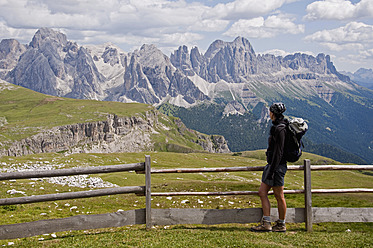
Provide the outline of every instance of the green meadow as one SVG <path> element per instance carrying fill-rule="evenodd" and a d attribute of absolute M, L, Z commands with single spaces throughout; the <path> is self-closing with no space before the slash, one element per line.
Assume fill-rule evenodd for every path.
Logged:
<path fill-rule="evenodd" d="M 109 102 L 90 100 L 80 100 L 51 96 L 43 94 L 24 88 L 16 86 L 10 90 L 0 90 L 0 116 L 6 120 L 6 124 L 0 125 L 0 137 L 3 141 L 8 140 L 13 141 L 23 139 L 39 132 L 44 129 L 48 129 L 52 127 L 78 123 L 101 121 L 106 120 L 108 114 L 116 114 L 120 116 L 131 116 L 135 114 L 144 113 L 152 107 L 148 105 L 136 103 L 130 104 L 125 104 L 117 102 Z"/>
<path fill-rule="evenodd" d="M 155 226 L 152 230 L 146 230 L 144 225 L 130 226 L 93 230 L 63 232 L 20 239 L 0 241 L 0 245 L 12 245 L 22 247 L 150 247 L 327 247 L 373 247 L 373 223 L 328 223 L 314 224 L 314 232 L 307 233 L 304 223 L 298 224 L 287 223 L 288 232 L 284 234 L 272 233 L 252 233 L 247 230 L 255 223 L 247 224 Z M 153 152 L 138 153 L 94 154 L 78 154 L 66 155 L 58 153 L 27 155 L 22 157 L 0 157 L 1 168 L 22 168 L 26 165 L 54 165 L 58 168 L 67 168 L 89 166 L 96 166 L 142 162 L 146 154 L 151 156 L 152 168 L 186 168 L 260 166 L 265 165 L 263 150 L 230 154 L 188 153 Z M 91 198 L 5 206 L 0 207 L 2 217 L 0 221 L 1 225 L 48 219 L 62 218 L 76 215 L 108 213 L 123 210 L 145 208 L 145 197 L 131 194 Z M 218 172 L 220 173 L 166 174 L 152 174 L 152 192 L 257 190 L 260 183 L 261 172 Z M 152 208 L 202 208 L 211 209 L 256 208 L 260 207 L 259 196 L 180 196 L 176 197 L 152 197 Z M 312 188 L 373 188 L 372 176 L 369 172 L 357 171 L 312 171 Z M 45 179 L 3 181 L 0 191 L 1 198 L 17 197 L 60 192 L 79 191 L 89 189 L 51 183 Z M 373 194 L 314 194 L 312 201 L 314 207 L 373 207 Z M 144 175 L 133 172 L 92 175 L 89 177 L 100 177 L 105 181 L 121 186 L 145 185 Z M 303 185 L 303 171 L 287 171 L 285 189 L 301 189 Z M 297 208 L 304 207 L 304 198 L 302 194 L 286 195 L 288 208 Z M 335 161 L 311 154 L 305 153 L 302 159 L 309 158 L 312 164 L 340 164 Z M 273 196 L 269 197 L 274 208 L 276 203 Z M 8 194 L 12 189 L 22 193 Z"/>

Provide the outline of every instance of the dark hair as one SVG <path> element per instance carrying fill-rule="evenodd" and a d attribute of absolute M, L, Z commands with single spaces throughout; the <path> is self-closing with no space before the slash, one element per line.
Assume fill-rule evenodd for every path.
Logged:
<path fill-rule="evenodd" d="M 284 118 L 283 114 L 286 110 L 286 108 L 284 104 L 280 102 L 276 103 L 274 103 L 269 107 L 271 108 L 269 108 L 271 112 L 275 115 L 276 119 L 282 119 Z"/>

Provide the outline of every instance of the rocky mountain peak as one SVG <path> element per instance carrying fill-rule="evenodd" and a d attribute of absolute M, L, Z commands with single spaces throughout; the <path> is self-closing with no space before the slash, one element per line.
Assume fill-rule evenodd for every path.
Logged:
<path fill-rule="evenodd" d="M 236 48 L 234 49 L 239 49 L 240 52 L 248 52 L 254 55 L 255 57 L 255 53 L 253 48 L 248 40 L 244 38 L 239 36 L 240 37 L 236 37 L 234 41 L 230 42 L 226 42 L 219 40 L 214 41 L 209 47 L 205 54 L 206 59 L 210 59 L 214 57 L 217 53 L 223 49 L 227 48 L 227 47 L 231 49 Z"/>
<path fill-rule="evenodd" d="M 120 59 L 118 50 L 116 48 L 110 47 L 106 47 L 104 52 L 102 56 L 103 60 L 104 58 L 104 63 L 108 63 L 112 66 L 113 66 L 120 63 Z"/>
<path fill-rule="evenodd" d="M 133 54 L 137 56 L 138 57 L 138 61 L 143 65 L 151 68 L 160 67 L 164 67 L 167 65 L 171 65 L 170 59 L 165 55 L 164 55 L 162 51 L 158 49 L 155 45 L 151 44 L 145 44 L 139 49 L 141 50 L 136 50 Z"/>
<path fill-rule="evenodd" d="M 184 45 L 182 46 L 181 46 L 171 54 L 170 59 L 171 63 L 176 67 L 181 69 L 187 76 L 191 76 L 195 75 L 195 73 L 192 68 L 193 68 L 192 62 L 192 58 L 190 54 L 189 55 L 188 47 Z"/>
<path fill-rule="evenodd" d="M 4 59 L 7 55 L 17 53 L 23 53 L 26 49 L 26 47 L 14 39 L 3 39 L 0 43 L 0 59 Z"/>
<path fill-rule="evenodd" d="M 49 28 L 40 28 L 35 34 L 32 40 L 29 45 L 34 48 L 39 48 L 43 43 L 48 42 L 56 43 L 62 45 L 60 46 L 65 46 L 67 43 L 67 38 L 65 34 L 59 32 Z"/>
<path fill-rule="evenodd" d="M 170 58 L 172 62 L 176 67 L 180 67 L 185 64 L 190 64 L 190 61 L 188 47 L 184 45 L 178 48 L 178 50 L 175 50 L 173 54 L 172 52 Z"/>
<path fill-rule="evenodd" d="M 285 67 L 288 67 L 294 70 L 298 70 L 301 68 L 308 68 L 313 71 L 321 74 L 328 73 L 327 66 L 328 62 L 327 59 L 328 59 L 324 54 L 320 54 L 316 57 L 315 57 L 311 55 L 299 53 L 295 53 L 295 54 L 288 55 L 283 58 L 283 63 Z"/>
<path fill-rule="evenodd" d="M 192 62 L 194 59 L 194 58 L 197 59 L 201 58 L 203 56 L 199 51 L 198 47 L 194 47 L 190 50 L 192 51 L 190 53 Z"/>
<path fill-rule="evenodd" d="M 373 71 L 372 69 L 360 68 L 358 70 L 353 73 L 349 72 L 340 72 L 348 77 L 347 76 L 353 81 L 358 84 L 364 87 L 371 89 L 373 89 Z"/>
<path fill-rule="evenodd" d="M 229 43 L 228 44 L 237 48 L 242 48 L 246 51 L 250 52 L 250 53 L 255 55 L 255 52 L 252 46 L 249 41 L 245 38 L 241 37 L 237 37 L 233 42 Z"/>
<path fill-rule="evenodd" d="M 226 42 L 225 42 L 221 40 L 215 40 L 209 47 L 205 53 L 204 56 L 209 59 L 210 58 L 211 58 L 222 48 L 226 45 Z"/>
<path fill-rule="evenodd" d="M 15 65 L 16 65 L 19 58 L 26 50 L 26 46 L 22 45 L 17 40 L 13 39 L 3 39 L 0 43 L 0 69 L 4 69 L 8 70 L 13 69 Z"/>
<path fill-rule="evenodd" d="M 360 68 L 353 74 L 360 75 L 361 78 L 373 78 L 373 71 L 372 69 Z"/>
<path fill-rule="evenodd" d="M 190 59 L 193 70 L 197 72 L 203 71 L 203 68 L 202 68 L 205 62 L 205 58 L 199 51 L 197 47 L 195 47 L 191 49 L 190 55 Z"/>
<path fill-rule="evenodd" d="M 66 35 L 48 28 L 41 28 L 35 34 L 28 48 L 19 58 L 15 67 L 5 76 L 6 80 L 15 84 L 46 94 L 58 96 L 63 96 L 75 98 L 103 99 L 101 87 L 100 83 L 105 79 L 98 71 L 88 51 L 74 42 L 67 41 Z"/>

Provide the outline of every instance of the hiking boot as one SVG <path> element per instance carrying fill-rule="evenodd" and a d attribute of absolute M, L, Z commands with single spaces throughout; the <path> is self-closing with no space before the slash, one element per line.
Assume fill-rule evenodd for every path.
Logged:
<path fill-rule="evenodd" d="M 275 232 L 286 232 L 286 226 L 284 222 L 280 222 L 278 219 L 275 223 L 277 223 L 273 226 L 272 227 L 272 231 Z"/>
<path fill-rule="evenodd" d="M 272 230 L 271 222 L 269 221 L 263 220 L 262 218 L 261 224 L 257 226 L 253 227 L 250 228 L 250 231 L 259 232 L 271 232 Z"/>

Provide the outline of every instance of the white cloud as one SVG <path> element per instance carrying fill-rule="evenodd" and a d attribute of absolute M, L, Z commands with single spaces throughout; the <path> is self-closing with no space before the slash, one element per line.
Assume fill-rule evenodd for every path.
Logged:
<path fill-rule="evenodd" d="M 217 32 L 225 30 L 227 26 L 228 26 L 230 22 L 227 20 L 220 20 L 206 19 L 208 20 L 203 20 L 195 23 L 195 24 L 190 27 L 191 30 L 200 31 Z"/>
<path fill-rule="evenodd" d="M 268 50 L 263 52 L 258 53 L 263 55 L 266 54 L 271 54 L 275 56 L 280 56 L 285 57 L 285 56 L 297 53 L 305 54 L 309 55 L 316 56 L 315 53 L 314 53 L 310 51 L 299 51 L 289 52 L 279 49 L 270 49 L 272 50 Z"/>
<path fill-rule="evenodd" d="M 298 25 L 293 22 L 294 20 L 286 15 L 281 14 L 277 15 L 272 15 L 265 19 L 263 17 L 259 17 L 247 20 L 242 19 L 234 23 L 228 31 L 223 34 L 232 37 L 239 36 L 243 36 L 251 38 L 269 38 L 277 36 L 277 35 L 286 33 L 293 34 L 303 33 L 305 28 L 304 25 Z"/>
<path fill-rule="evenodd" d="M 170 44 L 168 45 L 177 44 L 182 44 L 189 45 L 193 44 L 194 41 L 202 39 L 202 35 L 199 34 L 186 32 L 187 33 L 180 33 L 166 34 L 162 36 L 158 42 L 162 41 L 163 44 Z"/>
<path fill-rule="evenodd" d="M 361 55 L 362 59 L 366 59 L 373 60 L 373 47 L 372 49 L 368 49 L 360 52 L 360 57 Z"/>
<path fill-rule="evenodd" d="M 29 36 L 30 37 L 31 37 L 35 34 L 36 30 L 24 29 L 20 29 L 8 27 L 5 23 L 0 21 L 0 36 L 4 38 L 9 38 L 16 39 L 20 42 L 22 43 L 26 43 L 30 42 Z"/>
<path fill-rule="evenodd" d="M 349 54 L 345 57 L 339 57 L 338 60 L 349 65 L 356 65 L 353 67 L 357 68 L 355 70 L 359 68 L 365 67 L 366 68 L 371 68 L 371 65 L 373 61 L 373 49 L 371 49 L 367 50 L 359 51 L 358 53 L 350 54 Z M 365 66 L 362 66 L 362 64 L 365 64 Z M 355 71 L 350 69 L 349 71 Z"/>
<path fill-rule="evenodd" d="M 368 49 L 370 50 L 365 50 L 357 52 L 358 53 L 349 54 L 345 56 L 338 57 L 338 59 L 336 59 L 342 63 L 349 65 L 346 69 L 346 71 L 351 71 L 351 72 L 355 71 L 359 68 L 372 68 L 371 66 L 373 62 L 373 49 Z"/>
<path fill-rule="evenodd" d="M 214 16 L 223 19 L 231 20 L 244 19 L 252 18 L 267 14 L 279 8 L 285 4 L 290 2 L 294 2 L 294 0 L 264 0 L 266 1 L 260 0 L 238 0 L 224 4 L 218 4 L 213 8 L 206 15 L 210 16 Z"/>
<path fill-rule="evenodd" d="M 62 31 L 67 34 L 69 39 L 84 43 L 113 42 L 118 44 L 139 45 L 146 43 L 152 43 L 160 46 L 169 46 L 173 41 L 175 46 L 185 43 L 190 44 L 192 39 L 197 40 L 203 38 L 199 32 L 214 32 L 224 30 L 230 21 L 225 20 L 204 18 L 203 13 L 212 8 L 199 3 L 188 3 L 183 0 L 176 1 L 170 0 L 94 0 L 90 1 L 82 0 L 67 0 L 63 1 L 47 0 L 0 0 L 0 37 L 14 37 L 18 39 L 30 41 L 36 30 L 42 27 L 49 27 Z M 17 31 L 20 35 L 14 35 Z"/>
<path fill-rule="evenodd" d="M 270 49 L 272 50 L 268 50 L 257 54 L 263 54 L 261 55 L 270 54 L 276 56 L 280 56 L 284 57 L 290 54 L 290 53 L 280 49 Z"/>
<path fill-rule="evenodd" d="M 52 11 L 47 4 L 41 1 L 14 0 L 16 1 L 1 2 L 0 7 L 0 15 L 9 27 L 17 28 L 34 29 L 46 26 L 49 26 L 57 28 L 67 27 L 73 29 L 83 29 L 99 27 L 102 23 L 101 15 L 99 18 L 90 18 L 92 14 L 88 12 L 84 13 L 69 13 Z"/>
<path fill-rule="evenodd" d="M 370 68 L 373 61 L 373 25 L 369 25 L 359 22 L 351 22 L 343 26 L 335 29 L 319 31 L 305 37 L 305 41 L 313 42 L 317 43 L 338 54 L 339 54 L 334 62 L 344 64 L 344 70 L 348 71 L 352 71 L 362 67 Z"/>
<path fill-rule="evenodd" d="M 110 34 L 120 34 L 127 35 L 130 33 L 146 37 L 150 35 L 156 36 L 181 32 L 188 30 L 199 31 L 221 31 L 227 26 L 229 22 L 217 19 L 203 18 L 204 13 L 212 8 L 199 3 L 188 3 L 183 0 L 176 1 L 166 0 L 94 0 L 90 1 L 82 0 L 67 0 L 63 1 L 45 0 L 12 0 L 14 1 L 0 0 L 0 17 L 8 27 L 18 28 L 35 29 L 42 27 L 63 28 L 67 30 L 100 31 Z"/>
<path fill-rule="evenodd" d="M 347 49 L 350 50 L 356 50 L 363 49 L 368 46 L 368 47 L 373 45 L 373 25 L 369 25 L 359 22 L 350 22 L 344 26 L 335 29 L 319 31 L 305 37 L 305 41 L 317 42 L 327 47 L 332 50 L 339 51 Z"/>
<path fill-rule="evenodd" d="M 5 28 L 19 30 L 30 30 L 24 33 L 22 40 L 30 40 L 34 32 L 41 27 L 50 27 L 58 30 L 62 30 L 68 35 L 69 39 L 86 42 L 91 41 L 113 42 L 133 44 L 138 43 L 154 42 L 158 46 L 162 44 L 167 47 L 173 41 L 177 46 L 184 42 L 192 44 L 191 39 L 199 40 L 213 32 L 222 32 L 233 22 L 240 19 L 244 20 L 257 17 L 271 13 L 286 4 L 297 0 L 233 0 L 226 3 L 218 3 L 208 6 L 202 1 L 188 2 L 184 0 L 68 0 L 61 1 L 48 0 L 0 0 L 0 20 Z M 271 16 L 263 21 L 265 26 L 259 27 L 248 37 L 257 36 L 259 31 L 261 37 L 272 37 L 272 31 L 281 29 L 281 21 L 286 27 L 282 28 L 283 32 L 290 33 L 296 33 L 304 27 L 295 25 L 290 19 L 277 16 Z M 226 34 L 239 32 L 240 25 L 245 25 L 245 21 L 238 21 Z M 0 36 L 8 37 L 7 32 L 1 31 Z"/>
<path fill-rule="evenodd" d="M 123 5 L 117 10 L 113 10 L 110 14 L 111 23 L 115 25 L 122 25 L 125 30 L 137 28 L 144 29 L 149 29 L 163 27 L 161 28 L 179 29 L 179 27 L 188 27 L 196 23 L 201 20 L 201 16 L 205 8 L 203 5 L 197 4 L 187 4 L 183 1 L 171 2 L 173 1 L 131 1 L 130 4 Z"/>
<path fill-rule="evenodd" d="M 344 59 L 343 56 L 340 60 L 347 63 L 357 65 L 361 65 L 362 63 L 369 64 L 371 65 L 373 61 L 373 49 L 366 49 L 368 50 L 364 50 L 360 51 L 357 53 L 347 55 Z M 371 66 L 365 66 L 369 68 L 370 67 L 371 69 Z"/>
<path fill-rule="evenodd" d="M 217 32 L 223 32 L 234 21 L 242 17 L 246 19 L 267 14 L 279 8 L 285 4 L 297 0 L 233 0 L 227 3 L 217 3 L 211 6 L 205 5 L 204 1 L 192 2 L 181 0 L 68 0 L 61 1 L 48 0 L 0 0 L 0 21 L 3 25 L 0 30 L 0 36 L 9 37 L 10 32 L 14 33 L 21 31 L 15 38 L 30 41 L 36 30 L 42 27 L 49 27 L 66 33 L 68 38 L 84 44 L 88 43 L 111 42 L 121 45 L 139 45 L 145 43 L 152 43 L 160 47 L 170 47 L 173 43 L 175 47 L 181 44 L 191 44 L 196 45 L 197 41 L 202 39 L 210 33 Z M 266 27 L 258 28 L 262 37 L 271 37 L 271 31 L 279 29 L 279 22 L 285 21 L 285 25 L 289 25 L 288 33 L 297 32 L 289 19 L 280 18 L 272 16 L 264 20 Z M 238 31 L 241 20 L 227 33 L 233 33 L 235 28 Z"/>
<path fill-rule="evenodd" d="M 327 0 L 325 1 L 316 1 L 308 5 L 306 9 L 307 13 L 305 17 L 306 20 L 348 20 L 366 17 L 373 17 L 373 0 L 362 0 L 354 5 L 351 1 L 343 0 Z"/>
<path fill-rule="evenodd" d="M 165 54 L 169 54 L 174 51 L 177 46 L 181 45 L 185 45 L 189 47 L 196 46 L 196 42 L 202 39 L 204 37 L 197 33 L 187 32 L 183 33 L 161 34 L 157 36 L 152 36 L 145 37 L 141 35 L 127 34 L 126 35 L 120 34 L 113 34 L 111 35 L 101 31 L 86 31 L 75 33 L 70 31 L 67 39 L 71 39 L 75 41 L 79 44 L 103 44 L 109 41 L 116 45 L 125 43 L 129 49 L 128 51 L 132 51 L 138 49 L 143 44 L 157 44 L 157 48 L 161 49 Z M 78 38 L 74 38 L 75 35 Z"/>
<path fill-rule="evenodd" d="M 328 42 L 322 42 L 320 44 L 332 51 L 355 51 L 359 50 L 364 49 L 364 46 L 362 44 L 356 43 L 339 44 Z"/>

